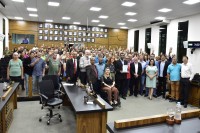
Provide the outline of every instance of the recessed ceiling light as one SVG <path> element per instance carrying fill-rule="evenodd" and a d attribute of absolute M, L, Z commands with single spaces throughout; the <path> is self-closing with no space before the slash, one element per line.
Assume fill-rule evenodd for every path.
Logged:
<path fill-rule="evenodd" d="M 123 27 L 125 26 L 119 28 L 123 29 L 128 29 L 128 27 Z"/>
<path fill-rule="evenodd" d="M 164 12 L 164 13 L 172 11 L 172 9 L 167 8 L 163 8 L 158 10 L 160 12 Z"/>
<path fill-rule="evenodd" d="M 159 16 L 159 17 L 154 18 L 158 20 L 163 20 L 167 18 L 163 17 Z"/>
<path fill-rule="evenodd" d="M 32 8 L 28 7 L 27 10 L 30 11 L 37 12 L 37 9 L 36 8 Z"/>
<path fill-rule="evenodd" d="M 80 24 L 80 22 L 73 22 L 73 24 Z"/>
<path fill-rule="evenodd" d="M 191 5 L 196 4 L 200 2 L 200 0 L 189 0 L 182 2 L 185 4 Z"/>
<path fill-rule="evenodd" d="M 90 10 L 93 11 L 100 11 L 102 9 L 98 7 L 91 7 Z"/>
<path fill-rule="evenodd" d="M 98 17 L 102 19 L 107 19 L 108 17 L 109 16 L 102 15 Z"/>
<path fill-rule="evenodd" d="M 48 2 L 48 5 L 51 6 L 59 6 L 61 4 L 57 2 Z"/>
<path fill-rule="evenodd" d="M 127 23 L 120 23 L 122 22 L 118 23 L 118 25 L 125 25 Z"/>
<path fill-rule="evenodd" d="M 135 5 L 137 3 L 129 2 L 128 1 L 121 4 L 123 6 L 131 7 Z"/>
<path fill-rule="evenodd" d="M 128 12 L 124 14 L 126 15 L 133 16 L 137 14 L 138 13 L 132 12 Z"/>
<path fill-rule="evenodd" d="M 62 19 L 68 20 L 72 19 L 69 17 L 62 17 Z"/>
<path fill-rule="evenodd" d="M 104 27 L 106 26 L 104 24 L 100 24 L 97 26 Z"/>
<path fill-rule="evenodd" d="M 19 20 L 23 20 L 23 18 L 21 17 L 14 17 L 14 18 Z"/>
<path fill-rule="evenodd" d="M 97 23 L 101 21 L 98 20 L 92 20 L 91 22 Z"/>
<path fill-rule="evenodd" d="M 29 16 L 34 17 L 38 17 L 38 14 L 29 14 Z"/>
<path fill-rule="evenodd" d="M 49 22 L 53 22 L 53 20 L 47 19 L 44 21 Z"/>
<path fill-rule="evenodd" d="M 24 2 L 24 0 L 11 0 L 14 2 Z"/>
<path fill-rule="evenodd" d="M 126 21 L 132 22 L 136 22 L 138 20 L 134 19 L 130 19 Z"/>

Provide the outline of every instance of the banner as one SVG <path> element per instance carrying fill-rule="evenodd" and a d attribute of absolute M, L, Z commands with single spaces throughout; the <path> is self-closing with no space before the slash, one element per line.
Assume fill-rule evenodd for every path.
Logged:
<path fill-rule="evenodd" d="M 4 40 L 5 36 L 4 34 L 0 34 L 0 41 L 2 42 Z"/>

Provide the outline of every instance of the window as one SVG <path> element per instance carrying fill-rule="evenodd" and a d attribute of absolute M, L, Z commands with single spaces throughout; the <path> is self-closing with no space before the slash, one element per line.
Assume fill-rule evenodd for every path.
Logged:
<path fill-rule="evenodd" d="M 150 43 L 151 43 L 151 28 L 147 28 L 145 32 L 145 52 L 149 54 L 150 54 L 150 49 L 149 49 L 147 44 Z"/>
<path fill-rule="evenodd" d="M 189 21 L 184 21 L 186 22 L 179 22 L 178 25 L 178 34 L 177 49 L 177 58 L 178 62 L 182 62 L 182 57 L 187 54 L 187 48 L 186 50 L 183 46 L 183 41 L 187 41 L 188 37 L 188 27 Z"/>
<path fill-rule="evenodd" d="M 139 30 L 136 30 L 134 36 L 134 52 L 138 52 L 139 40 Z"/>
<path fill-rule="evenodd" d="M 3 33 L 5 36 L 5 19 L 3 17 Z M 3 43 L 3 53 L 5 49 L 5 42 L 6 38 L 4 38 Z"/>
<path fill-rule="evenodd" d="M 159 51 L 158 55 L 160 55 L 162 52 L 162 54 L 166 54 L 166 47 L 167 33 L 167 25 L 162 25 L 164 26 L 160 26 L 159 33 Z"/>

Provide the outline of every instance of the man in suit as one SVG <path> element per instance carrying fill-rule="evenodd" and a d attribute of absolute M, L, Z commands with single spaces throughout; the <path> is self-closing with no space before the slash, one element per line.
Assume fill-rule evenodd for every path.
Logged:
<path fill-rule="evenodd" d="M 165 98 L 166 88 L 167 72 L 167 69 L 169 65 L 169 63 L 166 59 L 166 56 L 164 55 L 161 56 L 161 61 L 159 61 L 158 70 L 158 84 L 159 82 L 157 93 L 158 96 L 163 95 L 163 98 Z"/>
<path fill-rule="evenodd" d="M 128 63 L 125 59 L 124 61 L 125 55 L 122 51 L 120 54 L 120 59 L 116 61 L 115 66 L 116 74 L 115 78 L 116 76 L 116 87 L 118 88 L 119 92 L 119 94 L 123 97 L 121 98 L 126 99 L 126 87 L 127 73 L 123 73 L 122 71 L 123 69 L 123 65 L 128 65 Z"/>
<path fill-rule="evenodd" d="M 68 82 L 75 83 L 77 81 L 77 77 L 79 72 L 79 67 L 78 69 L 79 65 L 79 62 L 77 58 L 77 52 L 72 52 L 72 58 L 68 60 L 67 59 L 66 68 L 66 77 L 68 81 Z"/>
<path fill-rule="evenodd" d="M 87 81 L 89 84 L 92 84 L 94 91 L 97 92 L 98 90 L 97 91 L 98 87 L 97 81 L 98 79 L 98 73 L 95 63 L 95 58 L 93 57 L 91 57 L 90 60 L 91 65 L 90 65 L 86 67 Z"/>
<path fill-rule="evenodd" d="M 137 96 L 139 92 L 139 85 L 142 72 L 142 67 L 141 63 L 138 62 L 138 57 L 136 56 L 134 56 L 134 61 L 135 62 L 131 63 L 130 67 L 131 75 L 132 79 L 131 79 L 133 82 L 133 86 L 130 88 L 130 96 L 132 96 L 134 92 L 134 96 L 137 97 Z M 134 90 L 133 92 L 133 87 L 134 85 Z"/>

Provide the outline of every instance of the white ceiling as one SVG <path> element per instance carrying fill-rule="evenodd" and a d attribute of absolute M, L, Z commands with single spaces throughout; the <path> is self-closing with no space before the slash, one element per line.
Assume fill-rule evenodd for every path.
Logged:
<path fill-rule="evenodd" d="M 1 12 L 10 19 L 12 19 L 16 16 L 22 17 L 26 20 L 33 21 L 38 21 L 43 22 L 47 19 L 52 19 L 56 23 L 62 23 L 71 24 L 76 21 L 81 22 L 81 25 L 87 25 L 87 16 L 89 19 L 89 25 L 93 26 L 97 26 L 99 24 L 104 24 L 108 27 L 114 28 L 118 28 L 122 27 L 116 24 L 123 21 L 126 25 L 129 29 L 146 25 L 150 24 L 150 21 L 153 21 L 155 17 L 162 16 L 166 17 L 168 19 L 174 19 L 195 14 L 200 13 L 200 3 L 193 5 L 188 5 L 181 3 L 186 0 L 50 0 L 60 2 L 60 7 L 51 7 L 47 5 L 49 0 L 23 0 L 26 2 L 22 3 L 14 2 L 10 0 L 2 0 L 6 6 L 5 8 L 0 8 Z M 40 15 L 36 18 L 29 16 L 29 12 L 27 11 L 26 7 L 33 7 L 38 9 L 37 15 Z M 126 1 L 136 2 L 136 5 L 132 7 L 125 7 L 120 5 Z M 93 6 L 102 8 L 101 12 L 93 12 L 88 9 Z M 166 13 L 161 13 L 157 11 L 162 8 L 169 8 L 173 10 L 173 11 Z M 134 12 L 138 13 L 134 16 L 126 16 L 125 13 L 127 12 Z M 107 19 L 101 19 L 97 18 L 101 15 L 106 15 L 110 17 Z M 92 23 L 91 20 L 94 19 L 99 19 L 101 23 Z M 71 20 L 62 20 L 63 16 L 71 17 Z M 127 19 L 137 19 L 137 22 L 128 22 Z"/>

